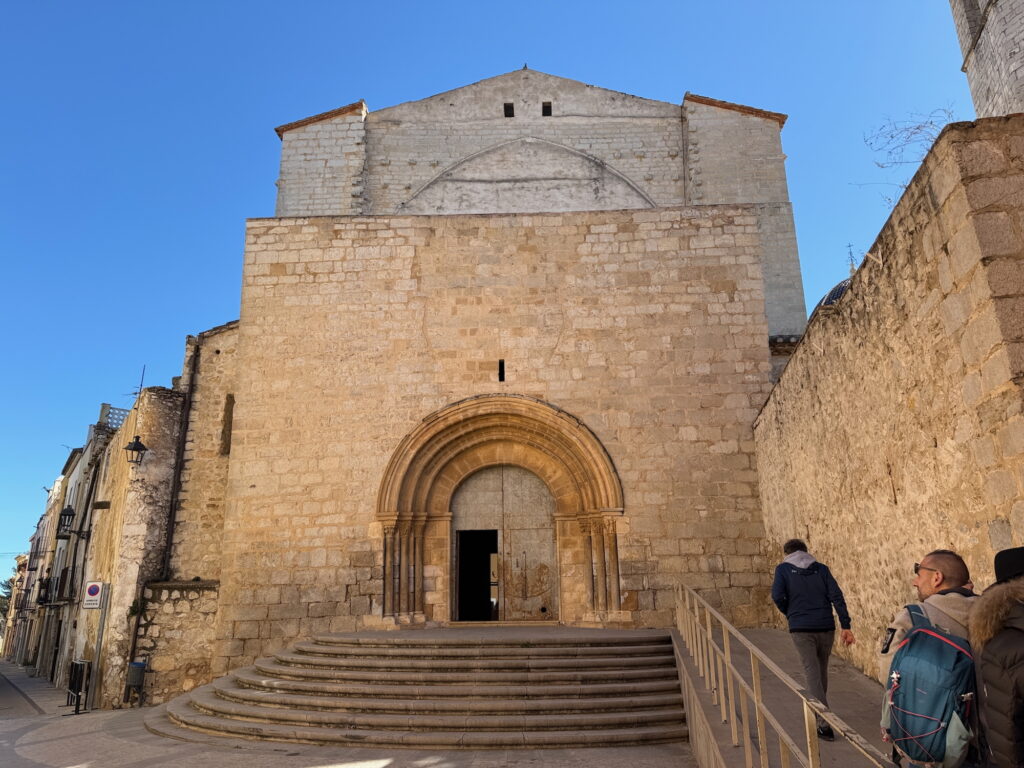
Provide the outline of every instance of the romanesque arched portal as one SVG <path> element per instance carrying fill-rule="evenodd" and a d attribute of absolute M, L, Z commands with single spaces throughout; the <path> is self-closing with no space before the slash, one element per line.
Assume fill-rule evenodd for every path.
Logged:
<path fill-rule="evenodd" d="M 579 419 L 542 401 L 519 395 L 486 395 L 460 401 L 431 414 L 400 442 L 384 474 L 378 496 L 377 517 L 383 528 L 384 570 L 383 611 L 401 621 L 449 621 L 453 616 L 452 585 L 454 581 L 451 506 L 454 493 L 468 477 L 487 467 L 512 466 L 527 470 L 544 482 L 553 499 L 557 562 L 549 564 L 558 577 L 558 600 L 562 622 L 578 621 L 595 612 L 617 611 L 620 603 L 617 520 L 623 513 L 623 492 L 612 461 L 596 436 Z"/>

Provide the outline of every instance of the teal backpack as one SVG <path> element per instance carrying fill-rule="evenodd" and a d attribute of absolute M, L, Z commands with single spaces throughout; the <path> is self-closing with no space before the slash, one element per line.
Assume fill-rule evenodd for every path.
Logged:
<path fill-rule="evenodd" d="M 897 751 L 915 765 L 956 768 L 966 761 L 973 739 L 970 725 L 974 720 L 976 684 L 973 657 L 969 642 L 964 638 L 953 635 L 932 624 L 919 604 L 906 606 L 914 625 L 897 648 L 892 660 L 884 702 L 881 726 L 888 735 Z"/>

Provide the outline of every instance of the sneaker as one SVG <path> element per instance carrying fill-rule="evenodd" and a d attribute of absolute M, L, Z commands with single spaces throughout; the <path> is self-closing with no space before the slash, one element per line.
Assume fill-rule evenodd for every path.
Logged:
<path fill-rule="evenodd" d="M 819 739 L 832 742 L 836 739 L 833 731 L 829 725 L 825 724 L 817 727 L 817 734 Z"/>

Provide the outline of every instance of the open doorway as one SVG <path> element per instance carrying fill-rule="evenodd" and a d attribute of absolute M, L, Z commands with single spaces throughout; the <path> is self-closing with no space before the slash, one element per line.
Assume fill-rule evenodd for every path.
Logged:
<path fill-rule="evenodd" d="M 456 550 L 457 572 L 457 596 L 456 621 L 490 621 L 498 619 L 498 530 L 459 530 L 457 534 Z"/>

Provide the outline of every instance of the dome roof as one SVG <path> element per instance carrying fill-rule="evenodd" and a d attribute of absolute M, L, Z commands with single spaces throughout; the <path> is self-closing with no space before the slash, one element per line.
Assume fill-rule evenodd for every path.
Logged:
<path fill-rule="evenodd" d="M 850 285 L 851 278 L 846 278 L 834 286 L 818 303 L 812 313 L 812 316 L 820 310 L 831 307 L 840 300 L 847 291 Z"/>

